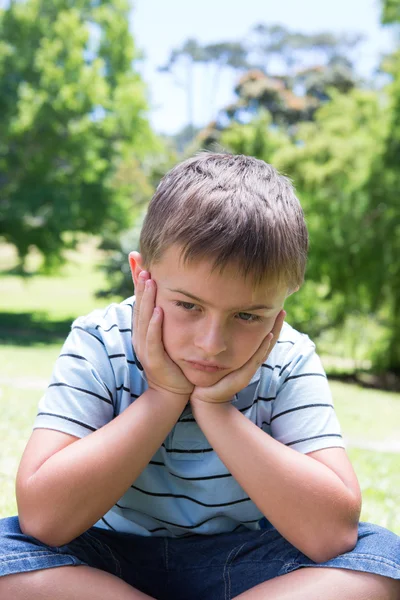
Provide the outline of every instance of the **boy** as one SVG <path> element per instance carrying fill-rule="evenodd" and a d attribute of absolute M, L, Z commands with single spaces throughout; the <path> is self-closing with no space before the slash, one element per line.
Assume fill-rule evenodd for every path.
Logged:
<path fill-rule="evenodd" d="M 346 455 L 324 372 L 309 339 L 284 323 L 284 299 L 302 285 L 308 240 L 302 211 L 291 184 L 268 164 L 250 157 L 203 153 L 178 165 L 163 178 L 152 201 L 141 233 L 140 252 L 132 252 L 129 258 L 137 296 L 76 321 L 56 363 L 51 383 L 43 399 L 17 475 L 18 517 L 1 521 L 1 599 L 106 599 L 215 600 L 237 598 L 242 600 L 287 599 L 394 599 L 400 597 L 400 538 L 380 527 L 359 523 L 361 500 L 357 479 Z"/>

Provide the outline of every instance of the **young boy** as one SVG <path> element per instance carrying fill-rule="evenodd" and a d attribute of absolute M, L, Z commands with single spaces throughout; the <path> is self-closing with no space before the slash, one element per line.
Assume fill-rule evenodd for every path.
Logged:
<path fill-rule="evenodd" d="M 361 498 L 357 479 L 345 452 L 326 377 L 311 341 L 284 322 L 284 300 L 302 285 L 308 241 L 303 214 L 290 182 L 268 164 L 250 157 L 203 153 L 178 165 L 163 178 L 151 203 L 141 234 L 140 251 L 129 254 L 136 296 L 76 320 L 56 363 L 50 385 L 40 403 L 38 415 L 17 475 L 18 516 L 0 521 L 0 598 L 6 600 L 134 599 L 185 600 L 344 599 L 400 599 L 400 538 L 383 528 L 359 521 Z"/>

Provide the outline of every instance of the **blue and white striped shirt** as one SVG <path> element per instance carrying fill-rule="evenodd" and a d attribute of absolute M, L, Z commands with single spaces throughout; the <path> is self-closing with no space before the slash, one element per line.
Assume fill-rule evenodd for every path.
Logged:
<path fill-rule="evenodd" d="M 259 522 L 263 515 L 223 464 L 197 424 L 188 405 L 167 437 L 144 470 L 109 512 L 97 523 L 97 527 L 143 535 L 179 537 L 195 534 L 211 534 L 259 528 Z M 61 431 L 81 438 L 100 428 L 121 413 L 147 389 L 146 377 L 135 355 L 131 339 L 134 296 L 118 304 L 112 304 L 104 310 L 97 310 L 75 321 L 56 362 L 48 389 L 40 401 L 34 428 L 46 428 Z M 327 379 L 314 345 L 306 335 L 300 334 L 285 322 L 279 339 L 267 360 L 256 373 L 247 387 L 238 394 L 233 403 L 244 415 L 276 440 L 302 453 L 333 447 L 345 447 L 335 413 Z"/>

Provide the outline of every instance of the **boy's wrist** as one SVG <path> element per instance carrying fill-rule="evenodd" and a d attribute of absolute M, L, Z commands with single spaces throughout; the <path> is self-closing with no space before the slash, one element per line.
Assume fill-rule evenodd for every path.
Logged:
<path fill-rule="evenodd" d="M 221 411 L 228 411 L 233 409 L 234 407 L 232 404 L 232 399 L 222 402 L 210 402 L 204 401 L 198 398 L 191 396 L 190 403 L 194 416 L 199 413 Z"/>
<path fill-rule="evenodd" d="M 164 401 L 169 402 L 173 402 L 173 403 L 186 405 L 189 401 L 190 397 L 190 393 L 186 392 L 180 392 L 169 390 L 151 385 L 153 386 L 149 386 L 149 390 L 155 393 L 158 397 L 163 398 Z"/>

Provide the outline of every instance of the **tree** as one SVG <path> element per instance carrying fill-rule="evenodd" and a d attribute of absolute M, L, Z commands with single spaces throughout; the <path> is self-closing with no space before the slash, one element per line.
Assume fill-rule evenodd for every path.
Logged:
<path fill-rule="evenodd" d="M 185 87 L 187 98 L 187 107 L 188 111 L 187 122 L 188 128 L 194 129 L 194 112 L 193 91 L 194 69 L 194 64 L 203 62 L 205 57 L 204 51 L 201 45 L 194 39 L 189 39 L 184 42 L 181 48 L 172 50 L 167 63 L 159 68 L 159 72 L 173 73 L 179 63 L 185 70 L 184 84 L 178 78 L 177 83 Z"/>
<path fill-rule="evenodd" d="M 369 189 L 370 175 L 374 162 L 384 146 L 386 133 L 389 125 L 387 109 L 383 97 L 372 91 L 355 90 L 346 95 L 335 93 L 332 100 L 317 111 L 315 122 L 300 124 L 293 143 L 280 148 L 274 157 L 276 166 L 291 175 L 296 183 L 307 217 L 311 241 L 311 251 L 307 277 L 324 285 L 326 299 L 336 297 L 333 325 L 343 321 L 351 311 L 372 310 L 376 308 L 377 291 L 382 289 L 382 282 L 386 276 L 379 267 L 379 259 L 376 244 L 377 228 L 381 211 L 372 203 Z"/>
<path fill-rule="evenodd" d="M 207 66 L 209 70 L 208 75 L 211 82 L 211 96 L 209 100 L 211 115 L 214 111 L 216 96 L 221 75 L 224 69 L 230 69 L 236 72 L 250 68 L 246 59 L 247 52 L 240 42 L 221 42 L 202 45 L 196 40 L 191 38 L 185 41 L 181 47 L 172 51 L 165 65 L 160 67 L 159 71 L 174 75 L 176 82 L 185 88 L 187 97 L 188 117 L 186 128 L 186 135 L 190 132 L 192 140 L 196 132 L 194 121 L 194 103 L 193 92 L 195 76 L 195 65 Z M 183 82 L 181 78 L 182 68 L 184 73 Z"/>
<path fill-rule="evenodd" d="M 261 23 L 253 27 L 246 42 L 249 55 L 253 58 L 253 67 L 261 70 L 266 73 L 271 74 L 274 66 L 290 77 L 295 77 L 298 71 L 306 66 L 323 65 L 331 62 L 337 57 L 348 57 L 361 41 L 363 37 L 359 34 L 344 34 L 338 35 L 328 32 L 314 34 L 292 31 L 282 25 L 276 24 L 268 25 Z"/>
<path fill-rule="evenodd" d="M 382 0 L 382 14 L 381 19 L 383 24 L 392 24 L 400 22 L 400 4 L 399 0 Z"/>
<path fill-rule="evenodd" d="M 77 232 L 114 235 L 131 224 L 129 212 L 132 205 L 129 189 L 117 186 L 114 177 L 120 162 L 132 154 L 141 159 L 154 143 L 146 116 L 145 86 L 132 65 L 136 55 L 134 43 L 128 29 L 128 0 L 104 0 L 97 2 L 90 0 L 27 0 L 12 4 L 0 13 L 0 235 L 17 248 L 22 265 L 31 245 L 43 254 L 46 269 L 59 264 L 67 244 L 65 232 L 73 232 L 72 243 Z"/>
<path fill-rule="evenodd" d="M 240 77 L 234 89 L 235 100 L 228 105 L 219 110 L 215 118 L 197 137 L 204 147 L 212 147 L 220 142 L 222 132 L 234 122 L 246 124 L 265 109 L 271 114 L 273 126 L 283 126 L 294 135 L 298 124 L 304 121 L 312 121 L 318 108 L 330 100 L 332 91 L 348 93 L 359 83 L 350 56 L 362 39 L 360 35 L 345 35 L 337 36 L 328 32 L 317 34 L 309 34 L 291 31 L 281 25 L 271 25 L 257 24 L 243 42 L 243 59 L 249 67 Z"/>
<path fill-rule="evenodd" d="M 386 93 L 356 89 L 347 94 L 332 91 L 332 98 L 316 112 L 314 121 L 299 123 L 295 135 L 289 135 L 286 127 L 271 127 L 272 117 L 262 111 L 248 124 L 233 123 L 222 133 L 221 142 L 224 147 L 236 153 L 250 154 L 271 163 L 293 179 L 304 209 L 310 236 L 310 251 L 305 284 L 300 292 L 287 300 L 291 323 L 315 338 L 324 331 L 345 325 L 351 317 L 363 315 L 381 326 L 382 335 L 368 350 L 375 367 L 398 371 L 400 363 L 390 348 L 398 349 L 399 328 L 397 324 L 399 311 L 394 310 L 400 294 L 399 266 L 400 245 L 399 226 L 400 218 L 395 186 L 390 192 L 382 160 L 386 152 L 387 139 L 393 131 L 390 103 Z M 363 331 L 356 332 L 358 346 L 363 343 Z M 389 178 L 396 184 L 392 174 Z"/>
<path fill-rule="evenodd" d="M 389 306 L 387 321 L 389 334 L 385 366 L 399 376 L 400 372 L 400 346 L 399 342 L 400 330 L 400 209 L 399 199 L 400 179 L 399 169 L 400 159 L 400 51 L 398 47 L 390 57 L 386 57 L 384 65 L 391 77 L 391 82 L 388 87 L 389 104 L 387 108 L 388 116 L 388 127 L 386 128 L 383 146 L 376 155 L 367 185 L 370 196 L 371 207 L 377 216 L 375 230 L 375 245 L 372 253 L 376 268 L 380 274 L 380 285 L 375 291 L 374 298 L 375 304 L 379 305 L 385 300 Z M 399 30 L 400 22 L 400 0 L 383 0 L 382 5 L 382 22 Z"/>
<path fill-rule="evenodd" d="M 148 204 L 161 178 L 177 163 L 177 156 L 170 139 L 160 140 L 158 150 L 154 155 L 149 155 L 143 163 L 130 159 L 124 163 L 118 174 L 121 184 L 130 184 L 134 186 L 135 207 L 134 218 L 134 225 L 119 236 L 104 236 L 100 248 L 107 251 L 107 258 L 100 268 L 105 272 L 107 280 L 107 287 L 96 292 L 97 296 L 101 297 L 120 296 L 125 298 L 133 294 L 132 278 L 128 262 L 128 255 L 131 250 L 139 250 L 139 241 L 141 228 Z"/>

